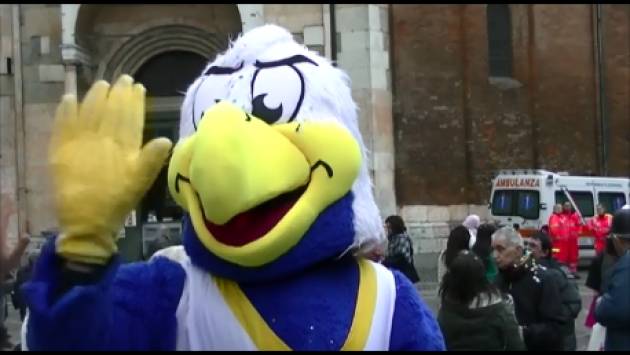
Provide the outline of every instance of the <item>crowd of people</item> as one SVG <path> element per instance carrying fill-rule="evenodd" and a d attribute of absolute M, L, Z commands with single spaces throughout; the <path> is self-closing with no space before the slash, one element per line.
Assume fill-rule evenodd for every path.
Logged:
<path fill-rule="evenodd" d="M 597 206 L 597 215 L 586 224 L 580 224 L 580 218 L 568 207 L 557 204 L 549 221 L 548 229 L 544 228 L 528 238 L 523 238 L 518 231 L 510 227 L 499 228 L 492 223 L 482 223 L 478 216 L 472 215 L 450 231 L 445 248 L 439 256 L 438 267 L 440 308 L 437 317 L 448 350 L 577 350 L 575 322 L 582 308 L 582 300 L 575 280 L 577 265 L 573 243 L 577 244 L 578 228 L 588 228 L 595 237 L 594 245 L 597 255 L 591 265 L 585 285 L 595 292 L 584 325 L 598 331 L 598 335 L 604 342 L 599 350 L 630 350 L 630 258 L 627 252 L 630 248 L 630 206 L 625 206 L 613 216 L 607 213 L 602 205 Z M 21 299 L 19 288 L 30 276 L 37 254 L 25 253 L 29 240 L 27 235 L 20 238 L 11 252 L 6 246 L 6 230 L 9 210 L 5 208 L 2 218 L 2 257 L 0 261 L 2 280 L 13 275 L 10 283 L 4 282 L 2 300 L 9 294 L 23 321 L 26 311 L 25 302 Z M 421 281 L 414 263 L 414 245 L 401 216 L 391 215 L 385 221 L 384 226 L 387 233 L 387 246 L 374 249 L 367 257 L 402 273 L 414 283 Z M 4 348 L 10 348 L 6 327 L 2 321 L 1 334 Z M 3 321 L 8 307 L 6 301 L 3 305 Z"/>
<path fill-rule="evenodd" d="M 577 283 L 578 237 L 583 228 L 589 230 L 595 238 L 594 247 L 597 254 L 589 269 L 586 286 L 595 292 L 586 320 L 585 326 L 593 329 L 589 350 L 630 350 L 630 257 L 627 252 L 630 248 L 630 206 L 625 206 L 613 215 L 607 214 L 603 205 L 597 205 L 597 214 L 586 224 L 569 204 L 555 206 L 547 228 L 543 228 L 529 238 L 523 238 L 518 231 L 510 227 L 499 228 L 489 223 L 482 223 L 477 215 L 468 216 L 463 223 L 451 230 L 444 249 L 438 259 L 438 272 L 440 305 L 438 319 L 448 350 L 543 350 L 576 351 L 577 345 L 575 322 L 583 306 Z M 400 216 L 389 216 L 386 222 L 390 244 L 386 257 L 375 257 L 389 267 L 396 268 L 417 281 L 417 274 L 409 274 L 409 269 L 413 267 L 413 247 Z"/>

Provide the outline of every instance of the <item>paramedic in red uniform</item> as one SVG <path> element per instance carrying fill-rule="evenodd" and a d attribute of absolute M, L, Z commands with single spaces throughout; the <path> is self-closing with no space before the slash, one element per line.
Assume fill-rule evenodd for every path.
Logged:
<path fill-rule="evenodd" d="M 582 225 L 578 213 L 573 211 L 572 204 L 568 201 L 564 203 L 564 212 L 566 219 L 566 226 L 568 238 L 567 239 L 567 262 L 570 270 L 573 274 L 574 277 L 578 278 L 577 271 L 578 259 L 579 255 L 578 238 Z"/>
<path fill-rule="evenodd" d="M 605 248 L 606 242 L 606 238 L 610 231 L 612 220 L 612 215 L 608 214 L 602 204 L 597 204 L 597 215 L 590 220 L 587 225 L 589 231 L 593 234 L 594 238 L 594 247 L 597 254 L 600 254 Z"/>
<path fill-rule="evenodd" d="M 557 261 L 568 266 L 568 255 L 567 253 L 568 249 L 567 245 L 568 233 L 566 226 L 566 217 L 563 212 L 561 204 L 555 204 L 553 210 L 553 214 L 549 217 L 548 226 L 549 234 L 551 238 L 553 247 L 553 254 Z"/>

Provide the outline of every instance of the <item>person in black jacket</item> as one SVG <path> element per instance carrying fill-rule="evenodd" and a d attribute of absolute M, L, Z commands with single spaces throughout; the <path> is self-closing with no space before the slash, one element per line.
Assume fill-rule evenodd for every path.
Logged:
<path fill-rule="evenodd" d="M 596 292 L 596 296 L 599 297 L 606 290 L 610 280 L 610 275 L 613 268 L 619 257 L 614 245 L 614 239 L 610 237 L 606 239 L 604 251 L 595 257 L 590 264 L 585 285 Z"/>
<path fill-rule="evenodd" d="M 444 276 L 440 289 L 441 305 L 438 315 L 438 321 L 445 340 L 446 346 L 448 351 L 469 350 L 484 350 L 488 351 L 515 350 L 524 350 L 525 346 L 520 336 L 518 324 L 514 315 L 511 300 L 504 299 L 498 289 L 488 281 L 485 275 L 486 271 L 481 259 L 468 250 L 462 250 L 455 258 Z"/>
<path fill-rule="evenodd" d="M 552 258 L 552 242 L 548 235 L 541 231 L 534 234 L 529 240 L 528 246 L 536 262 L 546 268 L 550 277 L 558 287 L 562 301 L 565 321 L 562 327 L 562 333 L 564 336 L 564 343 L 563 350 L 568 351 L 575 351 L 577 346 L 575 331 L 575 319 L 577 318 L 582 307 L 582 302 L 578 287 L 572 279 L 569 279 L 569 272 L 564 265 L 559 264 L 556 260 Z"/>
<path fill-rule="evenodd" d="M 606 327 L 606 337 L 604 350 L 609 351 L 613 351 L 630 350 L 630 205 L 626 205 L 615 212 L 612 223 L 611 234 L 616 251 L 616 254 L 620 256 L 613 268 L 607 288 L 602 296 L 599 300 L 595 309 L 595 315 L 597 322 Z"/>
<path fill-rule="evenodd" d="M 516 317 L 522 329 L 524 341 L 528 350 L 563 350 L 563 337 L 560 336 L 564 319 L 561 299 L 558 287 L 549 276 L 545 269 L 536 263 L 531 255 L 524 255 L 524 248 L 523 241 L 519 233 L 510 227 L 505 227 L 496 231 L 493 235 L 493 243 L 494 255 L 499 271 L 496 283 L 500 290 L 511 295 L 514 300 Z"/>
<path fill-rule="evenodd" d="M 441 282 L 450 264 L 461 250 L 469 250 L 470 234 L 467 228 L 462 225 L 460 225 L 451 230 L 447 239 L 446 248 L 441 253 L 438 258 L 438 264 L 437 268 L 438 276 L 438 281 Z"/>
<path fill-rule="evenodd" d="M 585 285 L 595 292 L 585 321 L 585 326 L 591 329 L 596 322 L 594 313 L 597 299 L 604 293 L 608 286 L 612 270 L 619 257 L 615 248 L 613 240 L 609 235 L 606 239 L 604 251 L 596 256 L 589 267 L 588 274 Z"/>
<path fill-rule="evenodd" d="M 406 231 L 406 227 L 402 218 L 396 215 L 391 215 L 385 221 L 385 225 L 388 237 L 388 250 L 387 255 L 383 262 L 386 267 L 396 269 L 402 272 L 413 284 L 420 280 L 415 267 L 413 259 L 414 251 L 412 242 Z"/>

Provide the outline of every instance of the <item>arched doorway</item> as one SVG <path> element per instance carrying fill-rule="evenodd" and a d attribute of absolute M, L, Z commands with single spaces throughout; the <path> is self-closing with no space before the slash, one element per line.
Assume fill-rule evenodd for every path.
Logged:
<path fill-rule="evenodd" d="M 204 30 L 208 33 L 226 34 L 233 36 L 264 24 L 264 4 L 188 4 L 188 6 L 155 4 L 130 4 L 120 5 L 98 4 L 61 4 L 61 54 L 66 72 L 65 86 L 68 93 L 83 93 L 94 79 L 102 78 L 97 73 L 109 47 L 133 37 L 135 33 L 151 28 L 160 27 L 169 24 L 180 24 Z"/>
<path fill-rule="evenodd" d="M 165 52 L 178 51 L 187 51 L 196 53 L 209 59 L 214 57 L 217 53 L 226 49 L 230 39 L 235 37 L 242 31 L 241 18 L 237 4 L 192 4 L 185 6 L 162 4 L 83 4 L 76 10 L 77 16 L 73 28 L 67 30 L 73 33 L 72 39 L 87 57 L 77 70 L 76 86 L 79 96 L 85 93 L 93 81 L 103 79 L 112 82 L 122 73 L 133 74 L 150 58 Z"/>

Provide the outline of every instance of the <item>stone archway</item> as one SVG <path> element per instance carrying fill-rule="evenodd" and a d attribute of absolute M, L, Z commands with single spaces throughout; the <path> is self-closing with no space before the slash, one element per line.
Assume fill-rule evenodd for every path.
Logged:
<path fill-rule="evenodd" d="M 103 60 L 104 65 L 100 67 L 96 77 L 111 81 L 123 73 L 133 74 L 148 60 L 162 53 L 181 50 L 195 53 L 209 59 L 219 51 L 227 46 L 227 38 L 216 34 L 208 33 L 193 27 L 178 25 L 171 25 L 152 28 L 137 35 L 132 39 L 113 49 L 108 57 Z"/>
<path fill-rule="evenodd" d="M 141 19 L 133 19 L 124 24 L 131 30 L 127 37 L 132 37 L 139 33 L 152 33 L 170 37 L 170 43 L 171 49 L 177 47 L 175 36 L 168 36 L 166 32 L 159 33 L 158 27 L 179 26 L 178 30 L 184 40 L 178 44 L 181 48 L 186 43 L 191 46 L 196 53 L 208 55 L 208 50 L 193 44 L 195 36 L 203 36 L 199 33 L 195 34 L 195 30 L 203 30 L 218 37 L 225 31 L 225 26 L 212 26 L 212 22 L 224 22 L 226 18 L 236 21 L 238 26 L 228 26 L 228 32 L 233 36 L 243 31 L 262 25 L 264 21 L 264 4 L 239 4 L 235 5 L 209 4 L 195 4 L 187 7 L 171 5 L 145 5 L 147 9 L 163 6 L 173 6 L 164 15 Z M 121 5 L 61 4 L 62 40 L 61 48 L 63 61 L 66 72 L 66 92 L 77 93 L 78 80 L 77 75 L 85 77 L 90 82 L 107 74 L 112 65 L 108 63 L 104 64 L 102 59 L 110 58 L 114 61 L 119 60 L 122 54 L 116 54 L 114 50 L 109 50 L 107 54 L 99 53 L 95 54 L 93 48 L 89 48 L 95 41 L 91 38 L 81 38 L 85 23 L 90 23 L 99 12 L 108 11 L 117 6 L 143 6 L 141 5 Z M 194 15 L 209 13 L 221 8 L 225 11 L 233 13 L 229 16 L 221 15 L 209 21 Z M 122 50 L 128 47 L 123 45 L 125 35 L 118 34 L 121 38 L 111 40 Z M 148 56 L 159 54 L 161 50 L 153 48 L 153 52 L 149 51 L 144 53 Z M 127 57 L 135 62 L 137 66 L 141 65 L 142 58 Z M 195 6 L 200 7 L 206 6 L 203 11 L 196 10 L 197 14 L 190 15 L 195 11 L 190 9 Z M 216 37 L 205 40 L 216 44 Z M 117 31 L 118 27 L 111 27 L 112 32 Z M 77 74 L 77 67 L 82 67 Z M 230 7 L 235 10 L 230 10 L 225 7 Z M 138 56 L 143 55 L 137 51 Z"/>

